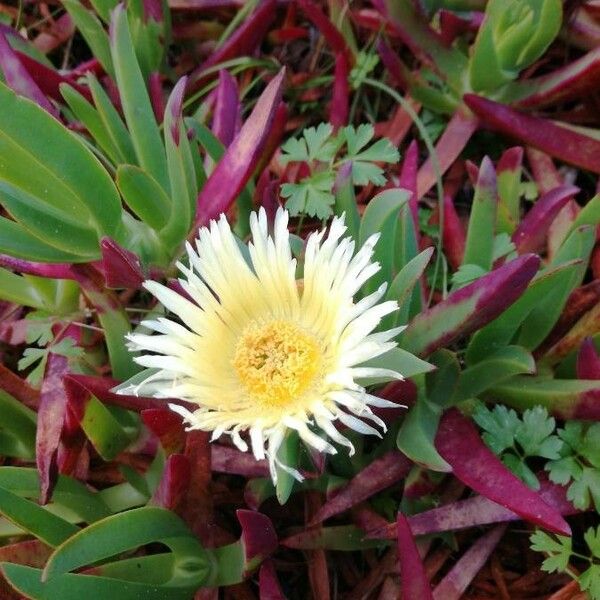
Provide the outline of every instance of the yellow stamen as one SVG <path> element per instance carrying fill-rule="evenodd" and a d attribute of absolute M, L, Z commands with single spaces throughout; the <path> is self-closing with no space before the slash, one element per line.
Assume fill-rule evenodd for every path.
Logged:
<path fill-rule="evenodd" d="M 300 327 L 288 321 L 277 320 L 266 323 L 254 322 L 246 327 L 237 343 L 233 360 L 233 365 L 241 382 L 252 399 L 261 405 L 282 407 L 290 405 L 300 398 L 315 381 L 322 363 L 322 352 L 316 339 Z"/>

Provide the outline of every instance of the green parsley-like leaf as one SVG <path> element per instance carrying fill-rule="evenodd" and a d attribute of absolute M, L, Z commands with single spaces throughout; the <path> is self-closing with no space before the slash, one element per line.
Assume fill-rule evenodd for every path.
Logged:
<path fill-rule="evenodd" d="M 391 163 L 395 163 L 399 161 L 400 156 L 398 151 L 387 138 L 382 138 L 363 151 L 353 156 L 354 160 Z"/>
<path fill-rule="evenodd" d="M 288 162 L 309 162 L 313 161 L 330 162 L 335 156 L 343 140 L 335 136 L 332 137 L 333 129 L 332 125 L 328 123 L 322 123 L 315 127 L 308 128 L 303 131 L 303 139 L 293 138 L 281 146 L 284 153 L 281 159 L 284 164 Z"/>
<path fill-rule="evenodd" d="M 510 237 L 507 233 L 501 233 L 494 237 L 493 252 L 493 256 L 492 258 L 493 262 L 501 258 L 508 256 L 516 250 L 515 246 Z"/>
<path fill-rule="evenodd" d="M 593 502 L 596 508 L 600 508 L 600 472 L 591 468 L 584 468 L 580 477 L 571 483 L 567 491 L 567 497 L 577 509 L 586 510 Z"/>
<path fill-rule="evenodd" d="M 377 186 L 384 186 L 387 180 L 384 175 L 383 169 L 377 165 L 372 163 L 360 161 L 352 161 L 352 176 L 353 184 L 359 186 L 364 186 L 372 183 Z"/>
<path fill-rule="evenodd" d="M 515 411 L 502 405 L 496 405 L 492 411 L 483 405 L 479 405 L 473 415 L 474 419 L 484 431 L 483 440 L 494 453 L 500 456 L 504 464 L 530 487 L 539 490 L 539 482 L 534 472 L 527 463 L 529 457 L 539 457 L 551 460 L 545 468 L 550 470 L 548 465 L 554 465 L 555 471 L 549 477 L 554 481 L 561 480 L 567 483 L 571 476 L 572 465 L 559 463 L 565 459 L 561 453 L 565 444 L 558 436 L 554 434 L 556 423 L 544 407 L 536 407 L 526 410 L 520 419 Z"/>
<path fill-rule="evenodd" d="M 23 357 L 19 360 L 17 365 L 19 370 L 25 370 L 37 361 L 44 357 L 48 351 L 42 348 L 26 348 L 23 354 Z"/>
<path fill-rule="evenodd" d="M 347 126 L 342 129 L 342 134 L 346 142 L 347 148 L 347 153 L 349 157 L 355 157 L 370 141 L 374 135 L 374 127 L 369 124 L 361 124 L 356 128 L 351 125 Z"/>
<path fill-rule="evenodd" d="M 571 541 L 571 537 L 561 536 L 552 536 L 540 530 L 536 530 L 536 532 L 530 536 L 531 548 L 535 551 L 541 552 L 549 556 L 542 562 L 542 569 L 548 573 L 566 571 L 572 551 Z"/>
<path fill-rule="evenodd" d="M 592 600 L 600 600 L 600 565 L 596 564 L 592 564 L 589 568 L 580 575 L 578 579 L 579 585 L 582 590 L 587 592 Z"/>
<path fill-rule="evenodd" d="M 581 559 L 586 558 L 590 564 L 589 568 L 578 575 L 568 568 L 569 563 L 572 553 L 571 539 L 563 536 L 552 536 L 539 530 L 529 537 L 532 550 L 544 553 L 547 557 L 542 564 L 542 569 L 548 572 L 565 572 L 577 581 L 581 590 L 586 591 L 592 600 L 600 600 L 600 564 L 594 561 L 600 558 L 600 527 L 588 529 L 584 535 L 584 539 L 589 549 L 591 556 L 586 557 L 579 555 Z"/>
<path fill-rule="evenodd" d="M 460 266 L 456 272 L 452 274 L 451 279 L 452 285 L 455 287 L 461 287 L 470 283 L 478 279 L 488 272 L 480 266 L 473 264 L 465 264 Z"/>
<path fill-rule="evenodd" d="M 507 449 L 513 447 L 515 436 L 520 424 L 518 416 L 514 410 L 508 408 L 503 405 L 498 405 L 491 411 L 483 405 L 479 405 L 473 416 L 476 423 L 485 431 L 482 437 L 489 448 L 496 454 L 500 454 Z"/>
<path fill-rule="evenodd" d="M 567 485 L 571 479 L 577 479 L 581 477 L 582 473 L 582 469 L 574 456 L 567 456 L 548 463 L 545 467 L 546 471 L 548 471 L 550 480 L 555 483 L 561 485 Z"/>
<path fill-rule="evenodd" d="M 550 459 L 556 459 L 560 458 L 560 452 L 564 444 L 558 436 L 552 435 L 556 426 L 555 418 L 549 416 L 546 408 L 538 406 L 524 412 L 521 424 L 516 432 L 515 438 L 527 456 L 538 456 Z"/>
<path fill-rule="evenodd" d="M 563 429 L 559 430 L 558 433 L 559 437 L 574 451 L 583 445 L 583 439 L 584 433 L 582 421 L 568 421 Z"/>
<path fill-rule="evenodd" d="M 325 219 L 329 217 L 333 214 L 332 206 L 336 200 L 332 192 L 334 181 L 334 176 L 328 171 L 316 174 L 304 179 L 299 183 L 288 183 L 281 186 L 281 196 L 288 199 L 286 203 L 286 208 L 292 216 L 296 216 L 301 213 L 305 213 L 311 216 L 321 219 Z"/>
<path fill-rule="evenodd" d="M 564 485 L 571 482 L 567 492 L 567 497 L 577 509 L 586 510 L 593 503 L 596 509 L 600 509 L 600 422 L 589 425 L 579 421 L 568 421 L 564 428 L 559 430 L 558 434 L 564 443 L 560 451 L 560 456 L 555 460 L 550 460 L 545 467 L 549 474 L 551 481 Z"/>
<path fill-rule="evenodd" d="M 354 89 L 358 89 L 363 83 L 365 79 L 373 70 L 379 62 L 379 56 L 375 53 L 369 53 L 361 50 L 358 54 L 355 65 L 352 69 L 349 77 L 351 85 Z"/>
<path fill-rule="evenodd" d="M 31 370 L 26 379 L 30 383 L 34 386 L 37 386 L 43 378 L 48 357 L 50 353 L 58 354 L 70 358 L 77 358 L 83 355 L 84 351 L 81 347 L 76 346 L 74 342 L 71 338 L 65 338 L 53 345 L 43 348 L 29 348 L 25 349 L 23 356 L 18 362 L 18 370 L 24 370 L 38 362 L 34 369 Z"/>
<path fill-rule="evenodd" d="M 304 162 L 309 160 L 306 142 L 304 139 L 290 138 L 281 147 L 283 154 L 281 160 L 285 165 L 289 162 Z"/>
<path fill-rule="evenodd" d="M 310 160 L 317 160 L 323 162 L 328 162 L 333 159 L 339 147 L 340 143 L 336 138 L 332 138 L 333 126 L 328 123 L 321 123 L 315 128 L 311 128 L 305 129 L 303 133 L 308 147 L 308 152 Z"/>
<path fill-rule="evenodd" d="M 584 435 L 582 444 L 579 447 L 579 452 L 590 465 L 600 469 L 600 423 L 594 423 L 588 427 Z"/>
<path fill-rule="evenodd" d="M 60 341 L 52 346 L 50 350 L 52 353 L 61 355 L 65 357 L 72 358 L 76 358 L 82 356 L 84 352 L 83 348 L 76 345 L 73 339 L 69 338 L 65 338 Z"/>
<path fill-rule="evenodd" d="M 17 365 L 19 370 L 25 370 L 37 362 L 39 363 L 31 370 L 26 379 L 31 385 L 36 386 L 40 383 L 43 377 L 48 356 L 49 350 L 45 348 L 26 348 L 23 354 L 23 357 L 19 360 Z"/>
<path fill-rule="evenodd" d="M 526 200 L 533 201 L 537 199 L 539 195 L 539 191 L 537 185 L 534 181 L 522 181 L 520 185 L 520 195 L 524 197 Z"/>
<path fill-rule="evenodd" d="M 362 124 L 356 128 L 349 126 L 342 129 L 341 136 L 346 140 L 347 152 L 347 159 L 352 161 L 353 166 L 352 173 L 353 184 L 362 186 L 372 183 L 378 186 L 384 185 L 386 181 L 383 171 L 379 166 L 373 163 L 379 162 L 390 163 L 399 162 L 399 153 L 387 138 L 382 138 L 367 148 L 374 135 L 374 127 L 369 124 Z"/>
<path fill-rule="evenodd" d="M 312 174 L 299 182 L 283 184 L 280 191 L 281 195 L 288 200 L 285 206 L 293 217 L 303 213 L 323 219 L 330 217 L 333 213 L 332 209 L 335 199 L 332 191 L 338 169 L 347 162 L 352 163 L 352 181 L 354 185 L 364 186 L 370 183 L 381 186 L 386 183 L 383 169 L 376 163 L 397 162 L 400 154 L 387 139 L 381 139 L 369 146 L 374 134 L 374 127 L 369 124 L 345 127 L 335 136 L 331 124 L 322 123 L 318 126 L 305 129 L 301 138 L 290 139 L 282 146 L 283 154 L 281 161 L 285 164 L 290 161 L 307 163 Z M 336 156 L 344 144 L 346 144 L 346 156 L 342 156 L 334 163 Z"/>
<path fill-rule="evenodd" d="M 40 346 L 45 346 L 54 339 L 54 335 L 52 329 L 55 321 L 50 314 L 45 311 L 37 310 L 29 313 L 25 318 L 27 322 L 26 337 L 26 343 L 31 344 L 36 343 Z"/>
<path fill-rule="evenodd" d="M 590 528 L 586 531 L 584 535 L 584 539 L 587 545 L 594 557 L 600 558 L 600 526 L 596 529 Z"/>

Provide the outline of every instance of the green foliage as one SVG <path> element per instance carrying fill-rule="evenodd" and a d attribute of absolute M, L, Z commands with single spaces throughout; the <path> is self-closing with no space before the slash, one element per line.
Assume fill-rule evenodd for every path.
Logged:
<path fill-rule="evenodd" d="M 280 161 L 284 164 L 291 162 L 307 163 L 311 175 L 304 177 L 297 183 L 286 183 L 281 186 L 281 196 L 287 199 L 286 207 L 293 216 L 303 213 L 324 220 L 333 214 L 332 207 L 335 201 L 333 190 L 339 168 L 349 160 L 352 164 L 352 183 L 357 186 L 364 186 L 370 183 L 382 187 L 386 182 L 383 170 L 377 163 L 396 163 L 399 159 L 398 152 L 385 137 L 370 144 L 374 135 L 373 125 L 365 124 L 356 127 L 348 126 L 341 129 L 335 135 L 330 124 L 322 123 L 315 127 L 308 128 L 303 131 L 302 137 L 289 139 L 282 147 L 283 154 Z M 340 152 L 345 145 L 345 152 Z"/>
<path fill-rule="evenodd" d="M 504 83 L 516 78 L 520 70 L 524 69 L 540 57 L 557 35 L 562 22 L 562 3 L 558 0 L 490 0 L 486 6 L 486 18 L 478 33 L 470 63 L 470 84 L 475 91 L 494 90 Z"/>
<path fill-rule="evenodd" d="M 455 394 L 455 402 L 479 397 L 484 394 L 490 389 L 505 381 L 509 381 L 516 376 L 522 374 L 534 374 L 536 366 L 533 356 L 520 346 L 509 345 L 500 347 L 481 361 L 464 369 L 461 373 L 458 387 Z"/>
<path fill-rule="evenodd" d="M 411 316 L 411 308 L 413 293 L 417 288 L 419 281 L 431 259 L 433 252 L 433 248 L 428 248 L 410 260 L 403 266 L 390 285 L 386 295 L 387 299 L 397 301 L 399 306 L 398 311 L 382 321 L 382 329 L 391 326 L 398 326 L 407 322 Z"/>
<path fill-rule="evenodd" d="M 87 10 L 79 0 L 64 0 L 65 7 L 93 53 L 108 74 L 114 74 L 113 66 L 109 46 L 109 40 L 108 35 L 104 29 L 100 20 L 92 11 Z"/>
<path fill-rule="evenodd" d="M 507 233 L 503 232 L 495 236 L 494 240 L 492 258 L 492 263 L 502 258 L 506 258 L 511 259 L 516 257 L 515 246 L 510 237 Z"/>
<path fill-rule="evenodd" d="M 471 283 L 486 274 L 486 270 L 480 266 L 475 264 L 464 264 L 459 267 L 459 269 L 452 274 L 451 279 L 453 288 L 457 289 Z"/>
<path fill-rule="evenodd" d="M 490 271 L 493 263 L 494 245 L 498 203 L 497 194 L 496 176 L 494 168 L 489 158 L 484 157 L 480 167 L 478 179 L 475 185 L 475 189 L 466 238 L 463 265 L 470 264 L 477 265 L 486 271 Z"/>
<path fill-rule="evenodd" d="M 36 262 L 65 263 L 46 270 L 79 280 L 22 275 L 0 268 L 0 299 L 18 305 L 2 328 L 2 340 L 18 347 L 6 353 L 8 369 L 26 342 L 18 367 L 35 388 L 42 382 L 50 353 L 69 358 L 69 370 L 112 385 L 103 375 L 129 381 L 128 389 L 159 368 L 140 373 L 124 343 L 124 335 L 148 313 L 150 319 L 162 316 L 141 290 L 116 293 L 104 287 L 101 239 L 108 236 L 139 257 L 143 277 L 170 279 L 194 221 L 198 192 L 226 149 L 207 126 L 215 98 L 204 101 L 220 68 L 253 70 L 236 80 L 244 114 L 276 62 L 239 57 L 213 66 L 188 86 L 180 80 L 160 114 L 161 79 L 167 89 L 185 69 L 178 61 L 180 48 L 173 48 L 167 69 L 164 58 L 170 39 L 167 1 L 65 0 L 63 7 L 109 78 L 87 75 L 70 84 L 73 71 L 61 75 L 62 112 L 58 120 L 0 83 L 0 254 Z M 481 328 L 491 296 L 462 298 L 436 312 L 437 290 L 445 298 L 448 273 L 440 225 L 430 225 L 432 198 L 423 197 L 415 228 L 408 191 L 393 188 L 356 202 L 355 188 L 387 185 L 385 169 L 399 161 L 398 151 L 369 124 L 339 128 L 322 122 L 283 144 L 281 164 L 296 163 L 297 180 L 282 185 L 280 192 L 291 214 L 325 219 L 342 213 L 357 247 L 378 234 L 373 258 L 381 268 L 359 291 L 358 300 L 386 284 L 385 300 L 397 302 L 399 309 L 377 322 L 375 332 L 409 324 L 403 344 L 358 366 L 381 370 L 356 380 L 376 396 L 391 369 L 413 381 L 389 390 L 416 388 L 416 401 L 376 444 L 349 433 L 357 452 L 352 460 L 342 451 L 325 462 L 312 461 L 295 432 L 278 449 L 277 483 L 243 473 L 264 468 L 229 447 L 218 448 L 213 456 L 233 476 L 218 477 L 218 505 L 244 477 L 248 504 L 275 496 L 280 503 L 294 502 L 293 493 L 314 490 L 330 502 L 336 490 L 385 453 L 402 452 L 422 468 L 422 480 L 406 478 L 405 489 L 446 481 L 452 468 L 436 450 L 437 426 L 445 410 L 456 405 L 467 414 L 472 407 L 486 443 L 530 487 L 540 487 L 535 471 L 545 467 L 552 481 L 568 486 L 568 497 L 578 509 L 600 508 L 600 425 L 569 420 L 597 386 L 597 381 L 551 379 L 535 352 L 558 321 L 570 295 L 586 278 L 600 212 L 600 195 L 588 202 L 564 231 L 565 240 L 515 304 Z M 152 401 L 86 391 L 72 398 L 69 377 L 67 413 L 51 414 L 51 424 L 35 413 L 38 394 L 23 384 L 24 400 L 0 390 L 0 459 L 22 466 L 0 466 L 0 536 L 9 547 L 13 541 L 40 544 L 46 553 L 39 562 L 2 562 L 2 575 L 24 598 L 71 600 L 89 598 L 187 600 L 202 586 L 215 588 L 240 582 L 265 556 L 250 554 L 269 532 L 263 528 L 231 546 L 207 550 L 169 506 L 193 522 L 199 499 L 185 495 L 198 478 L 186 472 L 195 437 L 187 437 L 186 457 L 179 454 L 183 432 L 166 418 L 158 424 L 173 427 L 169 461 L 160 447 L 147 468 L 154 441 L 144 422 L 153 418 Z M 397 22 L 410 32 L 409 52 L 421 48 L 431 64 L 418 72 L 399 63 L 413 99 L 424 106 L 416 122 L 424 139 L 440 137 L 464 93 L 474 91 L 504 101 L 516 92 L 518 73 L 538 59 L 559 30 L 560 0 L 491 0 L 474 48 L 460 37 L 450 46 L 429 35 L 411 1 L 390 3 Z M 511 236 L 521 219 L 521 199 L 538 190 L 532 182 L 521 182 L 520 166 L 494 179 L 494 168 L 487 159 L 475 187 L 464 262 L 450 279 L 454 290 L 484 277 L 502 259 L 516 258 Z M 343 2 L 328 3 L 331 22 L 341 30 L 356 59 L 349 77 L 352 122 L 384 123 L 390 99 L 363 89 L 384 72 L 373 49 L 357 51 Z M 600 528 L 584 534 L 591 557 L 574 555 L 570 539 L 534 533 L 531 547 L 548 555 L 543 569 L 568 572 L 572 556 L 591 563 L 577 581 L 594 598 L 600 598 Z M 33 468 L 48 424 L 63 428 L 51 471 L 90 473 L 87 480 L 58 476 L 50 504 L 39 504 L 40 482 L 48 474 Z M 351 525 L 321 528 L 307 539 L 316 548 L 355 551 L 387 545 Z M 262 200 L 254 187 L 270 155 L 266 151 L 240 195 L 235 232 L 242 240 L 248 233 L 248 207 Z M 250 2 L 222 32 L 219 21 L 201 23 L 219 51 L 259 2 Z M 400 498 L 399 484 L 360 500 L 393 520 Z M 471 122 L 455 120 L 438 151 L 442 173 L 456 159 L 453 136 Z M 76 320 L 96 323 L 78 346 L 61 329 Z M 430 8 L 480 10 L 485 1 L 428 2 Z M 50 68 L 52 64 L 20 35 L 9 42 Z M 428 508 L 437 502 L 436 490 L 416 501 L 405 493 L 400 506 Z M 302 266 L 304 239 L 291 235 L 292 252 Z M 304 88 L 321 88 L 330 76 L 323 71 Z M 283 464 L 311 474 L 302 483 Z M 419 233 L 432 237 L 435 246 L 424 249 Z M 479 398 L 506 403 L 489 410 Z M 247 32 L 262 36 L 256 23 L 249 22 Z M 242 35 L 234 49 L 246 54 Z M 567 421 L 560 429 L 551 414 Z M 131 260 L 126 251 L 114 263 Z M 491 286 L 499 298 L 506 288 Z M 494 156 L 497 143 L 486 137 Z M 302 107 L 321 109 L 318 101 Z M 69 71 L 80 48 L 70 56 Z"/>
<path fill-rule="evenodd" d="M 78 358 L 82 356 L 84 352 L 83 348 L 76 346 L 72 339 L 67 337 L 51 345 L 44 348 L 37 348 L 29 347 L 24 350 L 23 356 L 18 363 L 18 368 L 23 371 L 34 365 L 36 366 L 31 370 L 27 376 L 27 381 L 36 386 L 40 384 L 44 374 L 49 354 L 51 353 L 63 356 L 69 358 Z M 46 340 L 46 333 L 41 333 L 42 341 Z"/>
<path fill-rule="evenodd" d="M 0 453 L 4 456 L 32 460 L 35 456 L 36 420 L 36 413 L 4 391 L 0 390 L 0 433 Z"/>
<path fill-rule="evenodd" d="M 539 530 L 530 536 L 531 549 L 543 553 L 547 556 L 542 564 L 542 569 L 548 573 L 559 572 L 566 573 L 577 581 L 581 590 L 588 593 L 591 600 L 600 600 L 600 527 L 595 529 L 591 527 L 584 533 L 584 539 L 590 554 L 584 555 L 572 550 L 571 538 L 567 537 L 549 534 Z M 576 558 L 590 565 L 580 574 L 569 568 L 569 563 L 572 558 Z"/>
<path fill-rule="evenodd" d="M 467 346 L 466 360 L 468 364 L 473 364 L 483 359 L 498 348 L 509 344 L 524 323 L 530 324 L 534 331 L 533 322 L 553 326 L 555 322 L 555 315 L 536 310 L 541 305 L 546 305 L 548 296 L 553 296 L 580 273 L 581 264 L 569 261 L 554 268 L 547 268 L 536 276 L 522 296 L 496 319 L 476 332 Z M 536 319 L 539 313 L 539 321 Z"/>
<path fill-rule="evenodd" d="M 339 148 L 341 141 L 339 137 L 333 136 L 333 128 L 330 124 L 322 123 L 315 127 L 308 128 L 303 131 L 303 138 L 292 138 L 282 145 L 281 150 L 285 153 L 281 160 L 285 165 L 289 162 L 309 162 L 313 161 L 326 162 L 330 162 L 334 157 Z"/>
<path fill-rule="evenodd" d="M 133 1 L 127 4 L 127 16 L 131 24 L 132 44 L 145 79 L 153 72 L 160 71 L 163 65 L 165 44 L 170 36 L 170 23 L 163 10 L 160 15 L 154 14 L 152 10 L 148 12 L 145 3 Z M 96 0 L 91 2 L 93 10 L 87 9 L 80 0 L 66 0 L 65 7 L 90 48 L 103 67 L 113 77 L 115 73 L 115 62 L 110 50 L 111 39 L 105 27 L 111 23 L 111 16 L 118 6 L 118 2 L 111 0 Z"/>
<path fill-rule="evenodd" d="M 6 217 L 0 220 L 7 225 L 2 244 L 12 255 L 31 260 L 50 260 L 53 249 L 63 253 L 64 260 L 82 262 L 99 258 L 99 238 L 104 235 L 119 239 L 121 235 L 121 211 L 118 193 L 108 174 L 86 146 L 53 117 L 32 102 L 16 95 L 5 84 L 0 84 L 0 148 L 5 158 L 0 165 L 0 199 L 4 207 L 24 230 L 36 239 L 36 244 L 25 244 L 19 252 L 15 242 L 10 250 L 6 246 L 14 235 L 22 236 L 18 230 L 11 232 Z M 48 253 L 42 257 L 36 248 L 48 248 Z M 47 153 L 48 144 L 52 144 L 53 152 Z"/>
<path fill-rule="evenodd" d="M 40 347 L 44 347 L 54 339 L 54 335 L 52 329 L 55 321 L 49 313 L 45 311 L 33 311 L 27 314 L 26 319 L 29 321 L 26 333 L 26 342 L 29 344 L 37 343 Z"/>
<path fill-rule="evenodd" d="M 421 389 L 416 403 L 404 420 L 397 436 L 396 443 L 399 449 L 415 462 L 434 471 L 448 472 L 452 467 L 440 456 L 435 447 L 434 441 L 439 421 L 444 410 L 453 405 L 453 395 L 459 383 L 460 373 L 460 366 L 455 355 L 448 350 L 440 350 L 431 357 L 431 362 L 437 369 L 427 374 L 425 382 L 425 387 Z"/>
<path fill-rule="evenodd" d="M 159 131 L 147 91 L 143 75 L 134 50 L 128 16 L 123 7 L 118 6 L 113 13 L 113 25 L 114 29 L 111 41 L 111 50 L 115 71 L 116 81 L 119 88 L 126 122 L 130 132 L 133 145 L 139 163 L 165 190 L 169 191 L 166 159 Z"/>
<path fill-rule="evenodd" d="M 352 162 L 352 175 L 355 185 L 362 186 L 372 183 L 377 186 L 385 185 L 386 179 L 383 173 L 383 169 L 375 163 L 379 162 L 395 164 L 399 159 L 399 153 L 387 138 L 383 138 L 368 146 L 374 135 L 374 129 L 372 125 L 364 124 L 356 128 L 350 126 L 343 128 L 342 133 L 346 141 L 347 149 L 346 155 L 342 160 Z"/>
<path fill-rule="evenodd" d="M 451 281 L 453 289 L 458 289 L 482 277 L 488 271 L 481 264 L 469 263 L 465 263 L 460 266 L 458 270 L 453 273 L 451 277 Z M 493 242 L 491 249 L 491 257 L 488 263 L 492 265 L 497 261 L 503 258 L 510 260 L 516 257 L 515 246 L 507 233 L 503 232 L 496 235 L 492 236 Z M 472 213 L 469 223 L 473 222 L 474 228 L 478 230 L 478 234 L 485 233 L 481 231 L 481 214 L 476 213 Z M 482 253 L 482 249 L 480 245 L 476 245 L 475 250 L 470 253 L 470 258 L 472 258 L 490 253 L 486 251 Z M 492 213 L 489 220 L 493 219 Z"/>
<path fill-rule="evenodd" d="M 483 405 L 479 405 L 473 415 L 474 419 L 483 430 L 483 440 L 494 453 L 500 456 L 504 464 L 528 485 L 535 489 L 539 489 L 539 481 L 527 461 L 533 458 L 542 458 L 550 460 L 559 459 L 564 445 L 560 437 L 555 434 L 556 423 L 554 417 L 549 417 L 546 409 L 542 407 L 536 407 L 525 411 L 520 418 L 514 410 L 499 404 L 491 410 Z"/>
<path fill-rule="evenodd" d="M 525 410 L 521 416 L 504 405 L 497 405 L 491 410 L 480 404 L 472 415 L 474 419 L 484 431 L 482 438 L 490 449 L 501 458 L 505 465 L 532 488 L 539 489 L 539 482 L 531 467 L 531 459 L 545 459 L 544 469 L 548 472 L 549 479 L 556 484 L 567 486 L 567 497 L 579 510 L 587 510 L 593 505 L 597 511 L 600 506 L 600 423 L 589 424 L 573 420 L 567 421 L 563 428 L 557 429 L 555 419 L 549 416 L 546 408 L 538 406 Z"/>
<path fill-rule="evenodd" d="M 78 287 L 72 282 L 44 278 L 28 275 L 18 275 L 4 268 L 0 268 L 0 299 L 35 309 L 30 315 L 48 315 L 50 310 L 55 314 L 61 314 L 70 312 L 75 309 L 78 293 Z M 7 220 L 6 224 L 18 225 Z M 28 240 L 20 240 L 26 244 Z"/>
<path fill-rule="evenodd" d="M 333 215 L 332 205 L 334 204 L 335 198 L 332 192 L 335 179 L 333 173 L 326 171 L 324 172 L 318 172 L 304 179 L 299 183 L 287 183 L 282 185 L 281 192 L 282 197 L 287 198 L 286 208 L 292 216 L 296 216 L 302 213 L 324 220 Z"/>
<path fill-rule="evenodd" d="M 561 286 L 557 286 L 540 299 L 528 315 L 522 326 L 519 337 L 519 343 L 530 350 L 536 348 L 546 337 L 558 320 L 571 292 L 582 283 L 595 241 L 595 228 L 588 226 L 583 226 L 576 229 L 567 237 L 550 263 L 549 267 L 558 267 L 573 261 L 579 261 L 567 277 L 565 283 Z"/>
<path fill-rule="evenodd" d="M 379 56 L 375 53 L 360 50 L 356 58 L 356 64 L 351 70 L 349 78 L 352 87 L 356 90 L 363 84 L 366 77 L 368 77 L 379 63 Z"/>
<path fill-rule="evenodd" d="M 546 465 L 549 477 L 553 482 L 563 485 L 570 484 L 567 493 L 568 498 L 577 509 L 586 510 L 593 504 L 596 510 L 600 510 L 600 423 L 588 424 L 578 421 L 568 421 L 563 428 L 558 431 L 558 435 L 563 442 L 560 455 Z"/>
<path fill-rule="evenodd" d="M 131 2 L 126 9 L 101 3 L 95 7 L 104 21 L 111 20 L 111 38 L 102 30 L 94 39 L 107 40 L 111 68 L 119 90 L 124 121 L 113 105 L 107 93 L 93 75 L 87 75 L 87 82 L 91 92 L 93 105 L 65 83 L 60 87 L 63 96 L 76 117 L 81 120 L 106 159 L 116 171 L 116 181 L 123 200 L 140 221 L 133 219 L 129 213 L 123 213 L 123 244 L 137 254 L 144 263 L 167 264 L 188 232 L 192 221 L 198 187 L 205 177 L 197 146 L 188 140 L 181 113 L 174 115 L 172 98 L 166 113 L 163 135 L 157 122 L 147 88 L 148 75 L 157 70 L 161 62 L 160 55 L 164 36 L 160 31 L 164 24 L 147 17 L 143 4 Z M 75 12 L 94 16 L 72 0 Z M 161 44 L 152 42 L 153 36 L 161 38 Z M 174 141 L 173 132 L 177 132 L 178 140 Z"/>
<path fill-rule="evenodd" d="M 411 72 L 407 65 L 403 65 L 411 96 L 423 103 L 426 108 L 438 114 L 454 113 L 460 105 L 464 94 L 474 92 L 508 101 L 518 98 L 524 93 L 518 86 L 522 83 L 514 81 L 522 71 L 535 62 L 547 49 L 559 32 L 563 18 L 562 2 L 558 0 L 501 0 L 477 3 L 471 1 L 427 2 L 435 7 L 441 5 L 452 10 L 486 10 L 486 17 L 473 44 L 469 47 L 464 39 L 459 38 L 450 48 L 432 34 L 421 14 L 412 3 L 387 0 L 385 5 L 396 22 L 401 24 L 404 33 L 428 60 L 417 72 Z M 529 93 L 534 91 L 530 86 Z"/>
<path fill-rule="evenodd" d="M 541 552 L 549 555 L 542 564 L 542 568 L 549 573 L 556 572 L 566 572 L 572 551 L 572 541 L 570 537 L 564 536 L 554 536 L 546 533 L 538 529 L 530 538 L 531 547 L 534 551 Z"/>
<path fill-rule="evenodd" d="M 414 232 L 410 211 L 406 210 L 410 192 L 397 188 L 392 188 L 383 191 L 373 197 L 364 212 L 360 222 L 358 239 L 361 246 L 374 236 L 378 238 L 374 250 L 374 259 L 380 264 L 381 268 L 363 287 L 362 292 L 366 294 L 372 293 L 384 283 L 388 284 L 417 254 L 416 244 L 406 244 L 407 230 L 414 242 Z"/>

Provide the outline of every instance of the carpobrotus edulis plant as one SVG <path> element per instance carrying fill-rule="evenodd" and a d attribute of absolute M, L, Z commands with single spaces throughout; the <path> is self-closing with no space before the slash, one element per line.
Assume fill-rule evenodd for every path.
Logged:
<path fill-rule="evenodd" d="M 296 430 L 305 443 L 320 452 L 335 454 L 336 448 L 325 438 L 354 450 L 352 443 L 333 425 L 336 421 L 363 434 L 379 434 L 369 421 L 385 430 L 385 424 L 371 410 L 370 406 L 398 406 L 368 393 L 358 380 L 376 377 L 401 378 L 401 374 L 392 370 L 359 366 L 395 347 L 393 340 L 403 327 L 372 333 L 383 317 L 397 309 L 396 301 L 381 302 L 386 285 L 355 303 L 354 296 L 365 282 L 380 269 L 371 259 L 378 235 L 372 235 L 356 253 L 353 239 L 345 236 L 344 218 L 335 218 L 326 234 L 325 230 L 311 234 L 307 239 L 302 279 L 289 245 L 288 213 L 282 209 L 276 213 L 273 236 L 269 235 L 265 210 L 251 216 L 252 239 L 246 259 L 224 216 L 199 231 L 196 247 L 187 246 L 189 266 L 177 263 L 184 277 L 179 280 L 189 298 L 152 280 L 144 285 L 166 308 L 178 316 L 184 325 L 163 317 L 142 324 L 159 335 L 129 334 L 130 349 L 153 353 L 137 356 L 136 363 L 156 370 L 140 383 L 122 388 L 121 392 L 163 398 L 180 398 L 198 407 L 192 411 L 174 403 L 169 406 L 183 416 L 190 429 L 212 431 L 214 440 L 226 432 L 241 451 L 250 449 L 241 434 L 248 431 L 251 449 L 256 459 L 268 458 L 272 478 L 276 480 L 276 463 L 301 478 L 294 465 L 281 465 L 276 456 L 288 430 Z"/>

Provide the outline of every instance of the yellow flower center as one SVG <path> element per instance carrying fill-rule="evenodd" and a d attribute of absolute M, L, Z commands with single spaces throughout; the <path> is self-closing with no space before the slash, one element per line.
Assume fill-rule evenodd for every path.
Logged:
<path fill-rule="evenodd" d="M 233 365 L 241 382 L 249 394 L 256 402 L 266 406 L 283 407 L 295 402 L 313 384 L 321 366 L 322 353 L 317 340 L 300 327 L 288 321 L 277 320 L 266 323 L 254 322 L 246 327 L 237 343 L 233 360 Z"/>

